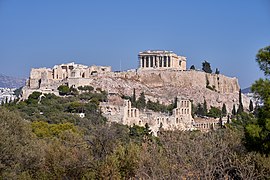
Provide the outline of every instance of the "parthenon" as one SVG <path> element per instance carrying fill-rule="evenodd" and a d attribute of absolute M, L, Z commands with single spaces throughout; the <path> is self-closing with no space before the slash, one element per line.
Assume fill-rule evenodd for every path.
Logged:
<path fill-rule="evenodd" d="M 186 69 L 186 57 L 182 56 L 179 56 L 171 51 L 157 50 L 147 50 L 149 51 L 140 52 L 138 56 L 139 56 L 140 65 L 140 69 L 164 69 L 187 70 Z"/>

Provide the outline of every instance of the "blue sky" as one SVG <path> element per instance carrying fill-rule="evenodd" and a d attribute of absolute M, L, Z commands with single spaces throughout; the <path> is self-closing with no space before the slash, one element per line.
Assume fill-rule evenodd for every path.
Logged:
<path fill-rule="evenodd" d="M 137 54 L 141 51 L 151 49 L 171 50 L 180 55 L 187 56 L 188 68 L 194 64 L 196 68 L 201 68 L 202 61 L 206 60 L 210 62 L 213 70 L 218 67 L 222 74 L 233 77 L 238 77 L 242 88 L 248 87 L 257 79 L 263 76 L 255 61 L 255 55 L 260 48 L 270 45 L 270 0 L 226 0 L 222 1 L 212 0 L 133 0 L 80 0 L 74 1 L 62 0 L 48 0 L 44 1 L 30 0 L 0 0 L 0 73 L 13 76 L 28 77 L 32 67 L 51 67 L 56 64 L 65 63 L 72 61 L 87 65 L 110 65 L 115 70 L 120 70 L 120 63 L 122 70 L 137 68 L 138 64 Z"/>

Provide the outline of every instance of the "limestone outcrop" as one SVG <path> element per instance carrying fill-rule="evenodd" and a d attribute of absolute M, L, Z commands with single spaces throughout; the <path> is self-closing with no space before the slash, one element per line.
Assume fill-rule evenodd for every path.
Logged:
<path fill-rule="evenodd" d="M 70 64 L 66 65 L 61 65 L 61 73 L 59 71 L 59 66 L 56 66 L 58 70 L 56 75 L 56 69 L 48 69 L 44 68 L 31 70 L 31 75 L 26 85 L 23 89 L 23 98 L 25 99 L 34 91 L 38 91 L 46 93 L 53 93 L 58 95 L 57 88 L 64 83 L 71 87 L 76 87 L 88 85 L 105 90 L 111 95 L 117 95 L 119 98 L 123 95 L 131 96 L 134 88 L 135 90 L 137 98 L 141 92 L 145 92 L 145 97 L 153 101 L 159 100 L 159 102 L 166 104 L 170 103 L 176 96 L 180 96 L 190 100 L 195 104 L 199 103 L 203 103 L 204 99 L 206 100 L 208 107 L 213 106 L 221 108 L 223 104 L 226 104 L 227 110 L 230 112 L 234 104 L 238 106 L 239 89 L 240 89 L 237 78 L 233 78 L 218 74 L 210 74 L 200 71 L 192 70 L 184 71 L 168 69 L 164 70 L 148 69 L 150 70 L 137 70 L 122 72 L 112 72 L 109 67 L 102 67 L 94 66 L 94 71 L 92 67 L 78 66 L 75 64 Z M 243 105 L 247 110 L 249 103 L 249 99 L 243 95 Z M 60 75 L 64 76 L 64 78 L 59 78 Z M 62 68 L 67 66 L 67 69 Z"/>
<path fill-rule="evenodd" d="M 153 101 L 159 100 L 161 103 L 168 104 L 177 96 L 184 97 L 191 100 L 194 104 L 203 103 L 205 98 L 208 106 L 222 107 L 223 103 L 226 104 L 228 110 L 231 110 L 234 104 L 238 107 L 239 89 L 240 89 L 237 78 L 232 78 L 219 74 L 210 74 L 199 71 L 169 71 L 171 70 L 159 71 L 156 70 L 152 71 L 124 72 L 114 75 L 108 74 L 104 76 L 93 78 L 91 85 L 95 87 L 100 87 L 110 93 L 116 93 L 120 95 L 126 95 L 131 96 L 134 88 L 138 98 L 140 93 L 144 92 L 147 98 Z M 247 97 L 243 96 L 243 104 L 245 108 L 248 108 L 249 100 Z"/>

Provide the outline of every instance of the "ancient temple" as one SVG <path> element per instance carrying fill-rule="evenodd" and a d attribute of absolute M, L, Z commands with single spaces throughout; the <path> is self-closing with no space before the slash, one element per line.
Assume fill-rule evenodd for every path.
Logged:
<path fill-rule="evenodd" d="M 140 52 L 138 56 L 139 58 L 140 65 L 139 69 L 142 70 L 156 69 L 159 70 L 169 69 L 180 70 L 186 70 L 186 57 L 182 56 L 179 56 L 171 51 L 157 50 L 147 50 L 149 51 Z"/>

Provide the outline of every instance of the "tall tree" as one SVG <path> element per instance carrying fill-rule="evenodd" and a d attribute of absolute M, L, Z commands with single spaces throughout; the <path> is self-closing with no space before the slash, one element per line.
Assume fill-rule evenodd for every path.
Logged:
<path fill-rule="evenodd" d="M 229 125 L 230 121 L 230 117 L 231 116 L 227 115 L 227 122 Z"/>
<path fill-rule="evenodd" d="M 260 107 L 258 107 L 257 120 L 256 122 L 253 122 L 249 124 L 245 127 L 245 131 L 246 145 L 249 150 L 253 150 L 258 151 L 265 154 L 270 154 L 270 112 L 270 82 L 268 78 L 267 78 L 270 74 L 270 46 L 264 48 L 259 50 L 256 56 L 256 61 L 258 62 L 260 69 L 265 72 L 264 73 L 266 76 L 266 79 L 260 79 L 256 81 L 255 82 L 252 86 L 251 88 L 252 92 L 253 92 L 261 98 L 264 104 Z"/>
<path fill-rule="evenodd" d="M 250 100 L 249 109 L 250 112 L 253 112 L 254 109 L 252 100 Z"/>
<path fill-rule="evenodd" d="M 204 116 L 205 115 L 204 112 L 202 105 L 199 103 L 198 102 L 196 109 L 196 115 L 200 116 Z"/>
<path fill-rule="evenodd" d="M 269 76 L 270 74 L 270 46 L 268 46 L 259 50 L 256 56 L 256 60 L 259 65 L 260 69 L 263 71 L 266 76 Z"/>
<path fill-rule="evenodd" d="M 218 68 L 216 68 L 215 74 L 220 74 L 220 70 L 219 72 Z"/>
<path fill-rule="evenodd" d="M 227 115 L 227 111 L 226 106 L 223 102 L 222 111 L 222 115 L 225 117 Z"/>
<path fill-rule="evenodd" d="M 219 122 L 220 128 L 223 128 L 223 124 L 222 117 L 220 115 Z"/>
<path fill-rule="evenodd" d="M 146 106 L 146 102 L 144 92 L 141 92 L 141 93 L 136 103 L 137 108 L 140 109 L 144 109 Z"/>
<path fill-rule="evenodd" d="M 177 108 L 177 105 L 178 99 L 179 98 L 175 97 L 173 105 L 173 108 Z"/>
<path fill-rule="evenodd" d="M 202 70 L 207 73 L 212 73 L 212 71 L 210 63 L 206 61 L 205 60 L 202 64 Z"/>
<path fill-rule="evenodd" d="M 133 95 L 131 101 L 133 103 L 137 102 L 136 101 L 136 95 L 135 88 L 133 88 Z"/>
<path fill-rule="evenodd" d="M 232 111 L 232 115 L 236 115 L 236 108 L 234 103 Z"/>
<path fill-rule="evenodd" d="M 237 112 L 237 114 L 239 114 L 243 112 L 244 110 L 242 102 L 242 97 L 241 88 L 239 91 L 239 106 Z"/>
<path fill-rule="evenodd" d="M 207 103 L 205 99 L 204 98 L 203 109 L 203 115 L 206 115 L 208 111 L 207 110 Z"/>

